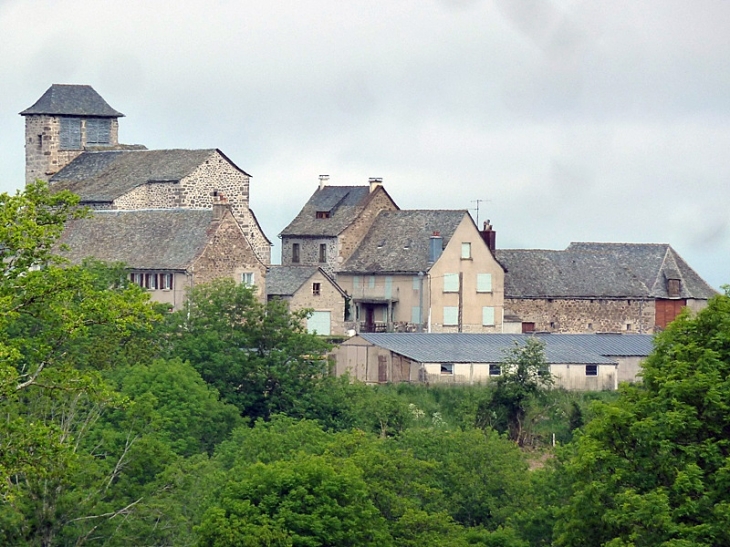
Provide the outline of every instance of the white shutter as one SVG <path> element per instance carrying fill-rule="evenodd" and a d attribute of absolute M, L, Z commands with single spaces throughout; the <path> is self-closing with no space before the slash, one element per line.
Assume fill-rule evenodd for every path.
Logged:
<path fill-rule="evenodd" d="M 311 316 L 307 320 L 307 328 L 308 332 L 323 335 L 330 335 L 330 321 L 331 311 L 314 311 Z"/>

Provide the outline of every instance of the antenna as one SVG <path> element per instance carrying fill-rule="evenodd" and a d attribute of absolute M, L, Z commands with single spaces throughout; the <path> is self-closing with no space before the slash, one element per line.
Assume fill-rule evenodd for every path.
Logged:
<path fill-rule="evenodd" d="M 479 217 L 480 203 L 487 202 L 491 202 L 491 200 L 485 199 L 477 199 L 470 202 L 475 203 L 476 203 L 476 206 L 474 210 L 476 211 L 476 220 L 475 224 L 479 227 Z"/>

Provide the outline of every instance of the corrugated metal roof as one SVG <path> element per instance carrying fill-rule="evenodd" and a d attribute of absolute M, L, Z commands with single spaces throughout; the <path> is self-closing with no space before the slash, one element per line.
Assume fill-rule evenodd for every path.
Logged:
<path fill-rule="evenodd" d="M 122 113 L 114 109 L 89 85 L 76 85 L 54 84 L 30 107 L 22 111 L 19 115 L 39 115 L 43 114 L 50 115 L 73 116 L 104 117 L 112 118 L 123 117 Z"/>
<path fill-rule="evenodd" d="M 360 337 L 371 343 L 422 363 L 452 362 L 457 363 L 497 363 L 504 362 L 508 351 L 516 345 L 523 345 L 531 335 L 521 334 L 422 333 L 361 333 Z M 568 335 L 553 334 L 537 337 L 544 342 L 546 359 L 549 364 L 611 364 L 616 362 L 610 357 L 629 356 L 645 356 L 650 353 L 652 346 L 650 335 Z M 595 337 L 594 341 L 582 337 Z"/>

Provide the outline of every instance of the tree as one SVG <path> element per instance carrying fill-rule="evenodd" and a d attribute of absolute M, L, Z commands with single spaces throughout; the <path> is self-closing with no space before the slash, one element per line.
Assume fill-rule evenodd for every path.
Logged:
<path fill-rule="evenodd" d="M 224 400 L 237 406 L 243 415 L 255 419 L 260 417 L 267 418 L 274 414 L 295 412 L 299 401 L 328 371 L 326 353 L 330 347 L 323 339 L 307 332 L 304 323 L 307 311 L 290 312 L 285 302 L 277 300 L 263 304 L 258 301 L 251 288 L 228 279 L 218 279 L 209 284 L 196 286 L 189 294 L 187 308 L 169 316 L 169 354 L 190 362 L 207 382 L 213 385 L 220 393 Z"/>
<path fill-rule="evenodd" d="M 694 317 L 685 311 L 662 333 L 655 338 L 655 350 L 643 364 L 643 383 L 622 386 L 619 402 L 612 404 L 600 404 L 593 409 L 597 416 L 584 426 L 584 432 L 563 455 L 557 472 L 567 477 L 570 485 L 567 499 L 563 501 L 556 527 L 556 544 L 566 546 L 589 545 L 634 546 L 705 546 L 730 544 L 730 296 L 724 295 L 710 300 L 707 307 Z"/>
<path fill-rule="evenodd" d="M 70 265 L 57 255 L 55 245 L 66 221 L 86 214 L 78 205 L 78 198 L 66 192 L 52 193 L 45 184 L 38 182 L 13 195 L 0 194 L 0 416 L 0 503 L 5 503 L 3 517 L 13 521 L 13 527 L 1 525 L 7 543 L 19 543 L 27 536 L 43 545 L 50 545 L 63 523 L 59 503 L 75 478 L 93 476 L 96 471 L 80 450 L 81 439 L 87 434 L 105 408 L 123 402 L 104 380 L 101 372 L 113 367 L 120 348 L 130 341 L 130 337 L 151 328 L 157 316 L 142 292 L 123 283 L 110 283 L 111 273 L 88 267 Z M 103 340 L 106 351 L 91 351 L 94 339 Z"/>
<path fill-rule="evenodd" d="M 238 545 L 300 546 L 304 547 L 387 546 L 391 541 L 384 521 L 370 500 L 359 469 L 346 460 L 333 461 L 325 456 L 303 455 L 292 461 L 280 461 L 269 464 L 258 463 L 246 468 L 226 485 L 217 505 L 208 510 L 197 530 L 200 537 L 199 545 L 211 547 Z"/>
<path fill-rule="evenodd" d="M 524 346 L 516 345 L 509 351 L 502 367 L 502 374 L 496 381 L 490 406 L 490 410 L 503 413 L 506 424 L 506 429 L 510 438 L 522 446 L 526 439 L 526 418 L 530 409 L 539 399 L 543 392 L 552 386 L 554 382 L 544 355 L 544 344 L 535 338 L 528 338 Z"/>

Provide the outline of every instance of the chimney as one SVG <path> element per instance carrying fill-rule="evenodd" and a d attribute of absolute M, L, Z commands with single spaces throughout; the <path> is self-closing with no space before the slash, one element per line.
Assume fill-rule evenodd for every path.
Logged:
<path fill-rule="evenodd" d="M 322 190 L 325 186 L 329 179 L 329 175 L 319 175 L 319 190 Z"/>
<path fill-rule="evenodd" d="M 383 183 L 383 179 L 379 177 L 372 177 L 370 178 L 369 179 L 369 189 L 370 193 L 371 193 L 377 189 L 378 187 L 382 187 Z"/>
<path fill-rule="evenodd" d="M 228 201 L 222 194 L 215 190 L 213 193 L 212 209 L 213 213 L 213 220 L 218 221 L 222 220 L 226 213 L 226 211 L 231 211 L 231 206 Z"/>
<path fill-rule="evenodd" d="M 438 231 L 434 231 L 430 238 L 429 247 L 429 263 L 432 264 L 436 262 L 439 258 L 442 252 L 443 248 L 443 239 Z"/>
<path fill-rule="evenodd" d="M 487 245 L 491 253 L 494 254 L 496 249 L 496 232 L 493 230 L 489 220 L 486 220 L 483 225 L 483 229 L 480 233 L 481 237 Z"/>

